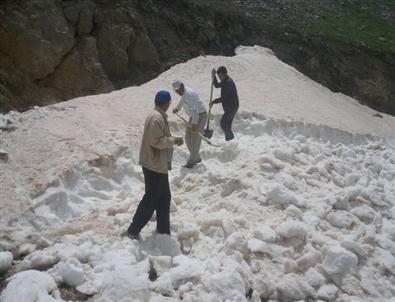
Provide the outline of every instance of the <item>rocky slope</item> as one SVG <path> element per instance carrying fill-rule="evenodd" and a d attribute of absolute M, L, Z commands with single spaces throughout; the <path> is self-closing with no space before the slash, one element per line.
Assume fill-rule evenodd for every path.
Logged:
<path fill-rule="evenodd" d="M 320 8 L 327 2 L 278 0 L 268 1 L 209 1 L 179 0 L 175 1 L 153 0 L 146 1 L 66 0 L 19 1 L 3 0 L 0 4 L 0 111 L 25 110 L 33 106 L 54 103 L 83 95 L 103 93 L 132 85 L 140 84 L 154 77 L 174 64 L 202 54 L 219 54 L 232 55 L 235 47 L 241 44 L 257 44 L 271 47 L 281 59 L 333 90 L 348 94 L 377 109 L 395 115 L 395 58 L 391 49 L 374 49 L 353 43 L 348 43 L 336 38 L 330 39 L 319 33 L 305 30 L 304 26 L 295 26 L 305 20 L 312 20 L 321 13 Z"/>

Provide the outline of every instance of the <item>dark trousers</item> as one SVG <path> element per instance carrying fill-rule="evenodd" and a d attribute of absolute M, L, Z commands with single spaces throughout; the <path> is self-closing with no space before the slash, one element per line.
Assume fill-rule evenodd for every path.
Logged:
<path fill-rule="evenodd" d="M 171 194 L 169 185 L 168 174 L 163 174 L 152 171 L 143 167 L 143 171 L 145 183 L 145 194 L 140 202 L 133 218 L 133 221 L 127 230 L 131 234 L 139 234 L 141 230 L 148 222 L 152 216 L 154 211 L 156 210 L 157 227 L 157 232 L 163 234 L 170 234 L 170 221 L 169 217 Z"/>
<path fill-rule="evenodd" d="M 237 108 L 225 111 L 221 119 L 220 124 L 221 127 L 225 134 L 225 139 L 226 141 L 230 140 L 234 138 L 234 135 L 231 128 L 232 128 L 232 123 L 235 116 L 238 110 L 238 108 Z"/>

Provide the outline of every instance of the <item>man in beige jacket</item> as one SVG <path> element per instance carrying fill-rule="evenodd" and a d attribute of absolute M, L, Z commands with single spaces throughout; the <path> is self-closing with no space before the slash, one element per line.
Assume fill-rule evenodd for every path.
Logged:
<path fill-rule="evenodd" d="M 140 231 L 148 222 L 152 216 L 154 211 L 156 211 L 157 228 L 157 232 L 163 234 L 170 234 L 170 224 L 169 213 L 171 196 L 168 177 L 168 171 L 171 170 L 171 163 L 174 144 L 179 146 L 183 144 L 183 139 L 179 137 L 172 137 L 170 133 L 166 112 L 169 108 L 171 99 L 169 91 L 159 91 L 155 97 L 155 108 L 146 118 L 140 153 L 140 157 L 139 162 L 142 167 L 145 181 L 145 194 L 140 202 L 133 218 L 133 221 L 127 230 L 127 234 L 130 238 L 138 240 Z"/>

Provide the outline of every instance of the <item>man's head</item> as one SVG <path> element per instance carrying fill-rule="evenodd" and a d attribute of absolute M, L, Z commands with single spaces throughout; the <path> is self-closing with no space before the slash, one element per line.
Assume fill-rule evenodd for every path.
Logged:
<path fill-rule="evenodd" d="M 185 87 L 183 83 L 179 80 L 175 80 L 172 84 L 172 86 L 174 90 L 177 94 L 181 96 L 183 95 L 185 91 Z"/>
<path fill-rule="evenodd" d="M 224 66 L 220 66 L 217 70 L 218 77 L 219 77 L 221 81 L 225 79 L 227 75 L 227 70 Z"/>
<path fill-rule="evenodd" d="M 159 107 L 160 108 L 164 111 L 166 112 L 170 106 L 171 98 L 170 94 L 168 91 L 162 90 L 160 91 L 158 91 L 155 96 L 155 106 Z"/>

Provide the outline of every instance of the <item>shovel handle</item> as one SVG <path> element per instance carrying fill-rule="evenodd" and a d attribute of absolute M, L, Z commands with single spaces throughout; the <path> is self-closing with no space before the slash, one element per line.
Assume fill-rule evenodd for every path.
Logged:
<path fill-rule="evenodd" d="M 214 83 L 214 79 L 212 79 L 211 86 L 210 97 L 209 110 L 207 118 L 207 122 L 206 129 L 209 130 L 209 126 L 211 114 L 211 110 L 212 106 L 211 102 L 212 102 L 213 89 Z"/>

